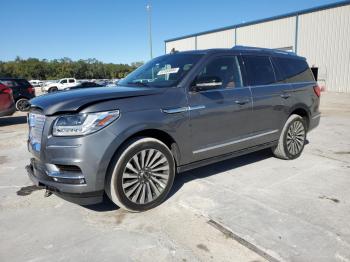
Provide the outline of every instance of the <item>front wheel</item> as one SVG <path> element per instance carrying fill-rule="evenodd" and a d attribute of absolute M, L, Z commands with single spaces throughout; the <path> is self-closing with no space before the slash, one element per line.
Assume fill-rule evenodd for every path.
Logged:
<path fill-rule="evenodd" d="M 107 175 L 107 179 L 105 191 L 111 200 L 117 205 L 130 211 L 138 212 L 147 210 L 156 207 L 164 201 L 172 187 L 175 175 L 175 162 L 172 153 L 166 145 L 157 139 L 151 138 L 137 138 L 130 141 L 127 145 L 122 148 L 112 164 Z"/>
<path fill-rule="evenodd" d="M 305 143 L 306 139 L 306 134 L 307 130 L 305 121 L 300 115 L 293 114 L 288 118 L 282 131 L 279 139 L 277 147 L 272 148 L 274 155 L 279 158 L 288 160 L 290 159 L 294 159 L 300 156 L 304 148 Z"/>

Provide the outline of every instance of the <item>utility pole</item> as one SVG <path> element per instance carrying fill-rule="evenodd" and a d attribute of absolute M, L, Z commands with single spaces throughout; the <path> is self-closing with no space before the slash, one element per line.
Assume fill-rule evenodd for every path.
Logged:
<path fill-rule="evenodd" d="M 149 4 L 147 4 L 146 8 L 148 13 L 148 17 L 149 31 L 149 40 L 150 52 L 150 56 L 151 60 L 153 58 L 152 43 L 152 12 L 151 8 L 152 8 L 150 1 Z"/>

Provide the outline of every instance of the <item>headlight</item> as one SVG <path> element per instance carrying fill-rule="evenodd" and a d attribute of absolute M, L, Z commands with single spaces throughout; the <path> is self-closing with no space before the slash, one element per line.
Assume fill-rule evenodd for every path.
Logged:
<path fill-rule="evenodd" d="M 53 136 L 77 136 L 90 134 L 95 132 L 107 126 L 120 116 L 119 109 L 114 111 L 101 112 L 81 114 L 70 115 L 66 115 L 58 117 L 54 123 L 53 128 Z"/>

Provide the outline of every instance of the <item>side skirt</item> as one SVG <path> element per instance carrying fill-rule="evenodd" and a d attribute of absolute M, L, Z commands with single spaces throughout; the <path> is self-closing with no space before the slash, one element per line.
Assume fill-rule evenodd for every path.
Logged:
<path fill-rule="evenodd" d="M 247 154 L 254 152 L 271 147 L 276 146 L 278 142 L 277 140 L 271 142 L 244 149 L 237 151 L 232 152 L 227 154 L 221 155 L 214 157 L 205 159 L 177 167 L 177 172 L 180 173 L 197 168 L 211 164 L 215 163 L 232 158 Z"/>

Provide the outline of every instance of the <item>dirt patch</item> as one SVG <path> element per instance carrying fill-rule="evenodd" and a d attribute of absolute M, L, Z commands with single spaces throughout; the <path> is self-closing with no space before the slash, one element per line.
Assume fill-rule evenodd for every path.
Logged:
<path fill-rule="evenodd" d="M 7 163 L 7 156 L 0 156 L 0 165 L 5 164 L 3 163 Z"/>
<path fill-rule="evenodd" d="M 118 225 L 122 223 L 126 215 L 126 213 L 124 211 L 120 210 L 121 211 L 117 212 L 116 217 L 116 224 L 118 224 Z"/>
<path fill-rule="evenodd" d="M 319 199 L 324 199 L 332 201 L 335 203 L 339 203 L 341 201 L 335 198 L 331 198 L 326 196 L 319 196 Z"/>
<path fill-rule="evenodd" d="M 207 247 L 206 245 L 202 244 L 198 244 L 197 247 L 198 248 L 207 252 L 211 252 L 210 251 Z"/>
<path fill-rule="evenodd" d="M 21 196 L 25 196 L 30 195 L 32 192 L 44 189 L 42 187 L 38 187 L 34 185 L 30 186 L 23 187 L 15 193 L 17 193 L 17 195 Z"/>

